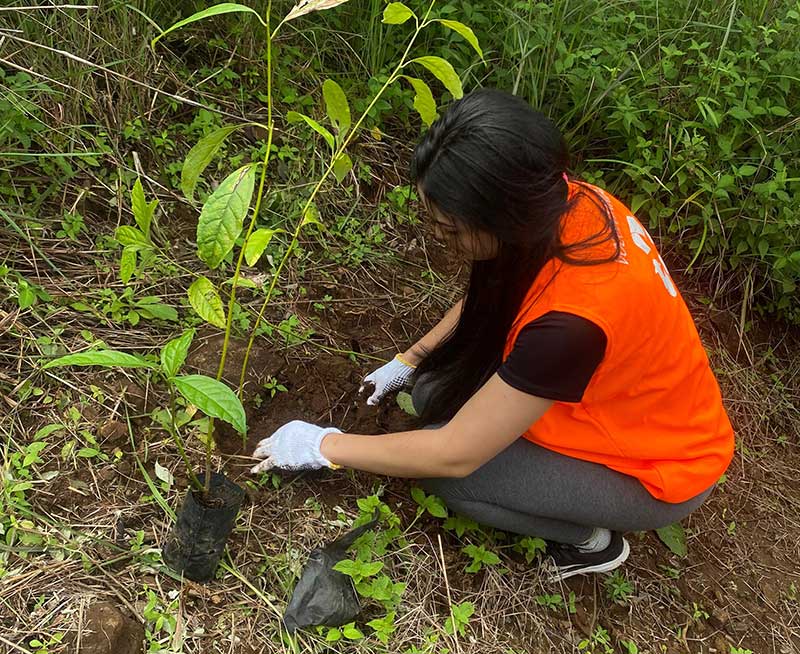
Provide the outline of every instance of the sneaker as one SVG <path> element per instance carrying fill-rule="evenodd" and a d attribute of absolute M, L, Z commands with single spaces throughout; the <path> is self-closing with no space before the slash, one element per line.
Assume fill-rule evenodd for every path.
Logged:
<path fill-rule="evenodd" d="M 547 556 L 553 568 L 549 581 L 561 581 L 570 577 L 583 574 L 608 572 L 622 565 L 630 554 L 630 547 L 628 543 L 622 536 L 620 532 L 611 532 L 611 541 L 606 548 L 598 552 L 587 552 L 574 545 L 551 542 L 547 543 Z"/>

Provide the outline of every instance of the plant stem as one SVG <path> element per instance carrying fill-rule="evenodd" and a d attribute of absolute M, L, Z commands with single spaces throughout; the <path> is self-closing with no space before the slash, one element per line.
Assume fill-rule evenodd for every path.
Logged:
<path fill-rule="evenodd" d="M 323 174 L 314 187 L 301 212 L 301 217 L 292 235 L 291 242 L 274 273 L 254 326 L 251 331 L 244 357 L 239 382 L 239 392 L 243 389 L 250 353 L 252 349 L 258 328 L 262 321 L 264 313 L 270 301 L 276 285 L 281 273 L 298 242 L 299 235 L 305 222 L 305 216 L 325 181 L 333 170 L 334 164 L 350 143 L 372 109 L 388 87 L 397 80 L 412 47 L 422 29 L 427 25 L 427 19 L 434 4 L 432 1 L 421 24 L 417 27 L 404 52 L 398 65 L 364 111 L 347 136 L 333 154 L 330 163 Z"/>
<path fill-rule="evenodd" d="M 205 491 L 204 485 L 200 481 L 192 469 L 192 464 L 186 452 L 184 443 L 179 434 L 175 421 L 175 413 L 176 409 L 175 400 L 175 388 L 170 384 L 170 433 L 183 460 L 190 480 L 195 489 L 199 491 Z"/>
<path fill-rule="evenodd" d="M 245 235 L 244 244 L 240 250 L 237 259 L 228 303 L 225 332 L 216 379 L 221 380 L 224 370 L 231 334 L 233 313 L 235 305 L 236 292 L 246 245 L 256 224 L 263 198 L 266 173 L 270 157 L 274 130 L 274 124 L 272 112 L 272 58 L 271 45 L 274 34 L 270 32 L 271 0 L 266 11 L 267 56 L 267 108 L 268 112 L 267 129 L 267 144 L 263 162 L 256 201 L 249 225 Z M 214 419 L 210 416 L 206 442 L 206 461 L 205 492 L 209 492 L 210 484 Z M 238 393 L 239 399 L 242 400 L 243 383 L 239 385 Z"/>

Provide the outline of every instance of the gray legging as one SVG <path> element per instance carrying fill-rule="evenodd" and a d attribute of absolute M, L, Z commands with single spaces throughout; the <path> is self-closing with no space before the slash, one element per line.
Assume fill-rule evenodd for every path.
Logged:
<path fill-rule="evenodd" d="M 596 526 L 618 531 L 644 531 L 658 528 L 680 520 L 699 507 L 711 493 L 713 486 L 695 497 L 678 504 L 662 502 L 654 498 L 636 478 L 612 470 L 602 465 L 565 456 L 537 445 L 521 437 L 494 458 L 465 478 L 439 478 L 422 480 L 421 484 L 427 491 L 440 497 L 453 510 L 482 524 L 507 531 L 564 543 L 577 544 L 587 540 Z M 414 388 L 412 395 L 415 408 L 424 406 L 428 394 L 425 390 L 425 377 Z"/>

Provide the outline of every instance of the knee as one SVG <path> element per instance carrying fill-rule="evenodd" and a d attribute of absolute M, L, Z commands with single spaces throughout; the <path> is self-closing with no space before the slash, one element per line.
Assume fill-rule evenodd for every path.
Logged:
<path fill-rule="evenodd" d="M 463 499 L 463 493 L 459 483 L 461 480 L 458 478 L 431 478 L 427 479 L 419 480 L 419 484 L 426 493 L 434 495 L 440 498 L 449 507 Z"/>

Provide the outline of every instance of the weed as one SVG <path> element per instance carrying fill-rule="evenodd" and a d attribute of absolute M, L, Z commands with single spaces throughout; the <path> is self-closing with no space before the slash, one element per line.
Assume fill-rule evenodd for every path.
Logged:
<path fill-rule="evenodd" d="M 604 582 L 607 597 L 616 603 L 621 604 L 625 604 L 632 596 L 634 592 L 633 584 L 625 578 L 624 573 L 618 570 L 606 578 Z"/>
<path fill-rule="evenodd" d="M 476 573 L 485 567 L 499 565 L 501 561 L 497 554 L 486 549 L 486 546 L 482 544 L 478 546 L 473 544 L 463 547 L 462 552 L 471 558 L 471 563 L 464 569 L 469 573 Z"/>
<path fill-rule="evenodd" d="M 469 621 L 475 610 L 474 605 L 470 602 L 463 602 L 456 605 L 451 605 L 451 616 L 446 619 L 445 626 L 445 630 L 448 634 L 453 635 L 457 633 L 462 636 L 465 636 Z"/>
<path fill-rule="evenodd" d="M 535 602 L 541 606 L 557 611 L 563 608 L 564 604 L 563 597 L 559 594 L 546 594 L 534 596 Z"/>
<path fill-rule="evenodd" d="M 589 637 L 579 642 L 578 647 L 579 651 L 584 651 L 590 654 L 614 654 L 614 649 L 611 642 L 611 637 L 606 629 L 598 625 Z"/>

